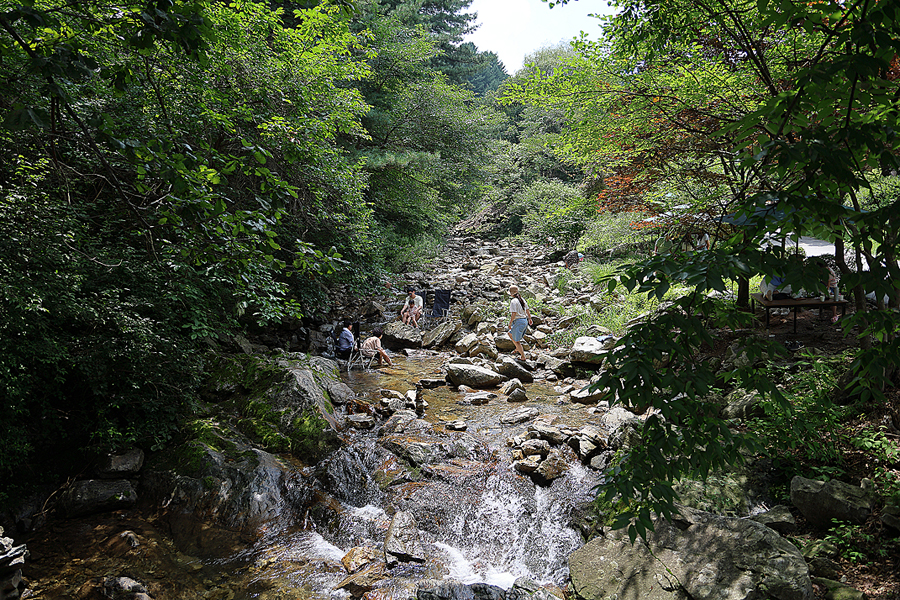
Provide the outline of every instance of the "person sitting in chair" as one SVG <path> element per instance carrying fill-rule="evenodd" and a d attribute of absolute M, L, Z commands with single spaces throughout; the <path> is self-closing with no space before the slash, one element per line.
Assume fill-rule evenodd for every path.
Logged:
<path fill-rule="evenodd" d="M 352 323 L 348 320 L 344 320 L 342 324 L 343 328 L 338 337 L 336 355 L 340 358 L 345 359 L 349 359 L 353 347 L 355 342 L 354 336 L 351 329 Z"/>
<path fill-rule="evenodd" d="M 422 317 L 423 311 L 424 301 L 422 297 L 417 295 L 415 289 L 410 288 L 408 296 L 400 313 L 400 316 L 404 324 L 411 325 L 418 328 L 418 319 Z"/>
<path fill-rule="evenodd" d="M 381 338 L 384 333 L 382 327 L 375 327 L 372 332 L 372 335 L 363 342 L 361 349 L 363 356 L 371 358 L 376 356 L 378 368 L 382 365 L 382 359 L 385 360 L 388 366 L 392 366 L 392 361 L 381 345 Z"/>

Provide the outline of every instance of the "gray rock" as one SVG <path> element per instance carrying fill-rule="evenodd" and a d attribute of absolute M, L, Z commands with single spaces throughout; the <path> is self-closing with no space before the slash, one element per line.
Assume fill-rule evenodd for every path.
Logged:
<path fill-rule="evenodd" d="M 498 351 L 492 340 L 489 336 L 482 336 L 484 337 L 479 337 L 477 342 L 473 347 L 468 350 L 468 355 L 474 357 L 484 357 L 493 360 L 498 357 Z"/>
<path fill-rule="evenodd" d="M 401 321 L 394 321 L 384 327 L 384 334 L 382 340 L 384 347 L 394 350 L 405 348 L 418 348 L 422 346 L 423 334 L 420 329 L 405 324 Z"/>
<path fill-rule="evenodd" d="M 581 404 L 596 404 L 601 400 L 605 398 L 608 394 L 606 389 L 601 388 L 591 391 L 591 384 L 588 384 L 571 392 L 570 396 L 572 401 L 573 402 Z"/>
<path fill-rule="evenodd" d="M 900 531 L 900 507 L 888 503 L 881 512 L 880 519 L 882 523 L 894 531 L 895 535 Z"/>
<path fill-rule="evenodd" d="M 796 476 L 792 479 L 790 493 L 791 501 L 814 527 L 826 528 L 832 525 L 832 519 L 858 524 L 863 524 L 871 513 L 872 503 L 868 493 L 860 487 L 833 480 L 826 482 L 817 481 Z"/>
<path fill-rule="evenodd" d="M 474 333 L 469 333 L 456 342 L 454 349 L 460 354 L 467 354 L 469 350 L 475 347 L 478 342 L 478 336 Z"/>
<path fill-rule="evenodd" d="M 556 449 L 552 449 L 546 457 L 541 462 L 532 476 L 540 483 L 549 483 L 561 476 L 568 470 L 569 466 L 562 452 Z"/>
<path fill-rule="evenodd" d="M 351 427 L 357 429 L 370 429 L 374 427 L 375 423 L 375 419 L 371 415 L 363 413 L 348 415 L 347 420 Z"/>
<path fill-rule="evenodd" d="M 441 323 L 436 327 L 425 334 L 422 340 L 422 346 L 426 348 L 435 347 L 439 347 L 444 344 L 460 329 L 461 325 L 458 321 L 450 320 Z"/>
<path fill-rule="evenodd" d="M 530 383 L 534 381 L 532 373 L 521 362 L 516 360 L 509 356 L 501 356 L 496 364 L 496 369 L 499 373 L 508 377 L 517 379 L 525 383 Z"/>
<path fill-rule="evenodd" d="M 497 386 L 502 381 L 503 377 L 499 374 L 489 369 L 473 365 L 457 364 L 453 363 L 448 365 L 447 370 L 447 380 L 454 385 L 464 385 L 475 388 L 484 388 Z"/>
<path fill-rule="evenodd" d="M 821 577 L 816 577 L 812 579 L 813 583 L 822 586 L 826 589 L 826 600 L 866 600 L 867 596 L 866 594 L 841 582 L 828 579 Z"/>
<path fill-rule="evenodd" d="M 335 586 L 335 589 L 345 589 L 350 593 L 352 597 L 357 598 L 362 596 L 373 589 L 378 582 L 386 578 L 387 574 L 384 563 L 380 562 L 374 562 L 366 566 L 357 572 L 350 575 Z"/>
<path fill-rule="evenodd" d="M 75 517 L 128 508 L 134 505 L 137 500 L 137 494 L 129 480 L 81 480 L 73 483 L 61 496 L 60 505 L 67 517 Z"/>
<path fill-rule="evenodd" d="M 545 440 L 554 445 L 559 445 L 565 442 L 566 437 L 560 429 L 543 423 L 536 423 L 528 426 L 527 430 L 532 433 L 533 433 L 539 438 Z"/>
<path fill-rule="evenodd" d="M 615 406 L 601 416 L 601 420 L 604 426 L 611 431 L 615 431 L 627 423 L 638 424 L 639 420 L 633 413 L 619 406 Z"/>
<path fill-rule="evenodd" d="M 765 512 L 751 516 L 751 519 L 764 525 L 782 534 L 792 533 L 797 530 L 796 521 L 787 506 L 778 505 Z"/>
<path fill-rule="evenodd" d="M 389 566 L 395 566 L 399 562 L 425 562 L 427 557 L 419 539 L 419 533 L 412 513 L 404 511 L 398 511 L 393 517 L 387 531 L 384 543 L 385 560 Z"/>
<path fill-rule="evenodd" d="M 505 352 L 510 352 L 515 350 L 515 346 L 512 340 L 505 331 L 498 334 L 493 337 L 494 344 L 498 351 Z"/>
<path fill-rule="evenodd" d="M 539 412 L 536 408 L 530 407 L 521 407 L 505 414 L 500 418 L 500 422 L 504 424 L 512 424 L 521 423 L 532 419 L 537 416 L 538 416 Z"/>
<path fill-rule="evenodd" d="M 575 340 L 569 355 L 569 359 L 573 362 L 578 362 L 596 365 L 601 365 L 608 352 L 607 343 L 598 341 L 595 337 L 580 337 Z"/>
<path fill-rule="evenodd" d="M 563 358 L 555 357 L 548 354 L 540 354 L 537 359 L 538 363 L 543 365 L 548 369 L 552 371 L 557 375 L 561 377 L 566 377 L 571 375 L 574 373 L 574 369 L 570 361 Z"/>
<path fill-rule="evenodd" d="M 492 392 L 482 391 L 483 392 L 470 393 L 466 393 L 458 404 L 465 405 L 481 406 L 487 404 L 492 400 L 497 398 L 498 396 Z"/>
<path fill-rule="evenodd" d="M 543 457 L 548 455 L 550 451 L 550 446 L 547 441 L 539 439 L 528 439 L 521 446 L 521 450 L 525 456 L 539 455 Z"/>
<path fill-rule="evenodd" d="M 99 477 L 107 479 L 125 478 L 137 474 L 143 466 L 144 458 L 144 454 L 141 449 L 135 448 L 121 454 L 108 454 L 104 456 L 98 464 L 97 473 Z"/>
<path fill-rule="evenodd" d="M 506 593 L 502 588 L 484 583 L 478 583 L 469 585 L 456 582 L 444 583 L 436 587 L 418 590 L 416 596 L 417 600 L 506 600 Z"/>
<path fill-rule="evenodd" d="M 536 471 L 541 462 L 541 457 L 538 455 L 531 455 L 522 460 L 517 461 L 513 463 L 513 467 L 519 472 L 530 475 Z"/>
<path fill-rule="evenodd" d="M 751 418 L 763 416 L 764 412 L 760 399 L 757 393 L 741 389 L 730 392 L 726 399 L 726 404 L 722 411 L 722 417 L 726 419 L 738 419 L 743 420 Z"/>
<path fill-rule="evenodd" d="M 577 597 L 591 600 L 614 597 L 645 600 L 760 600 L 768 598 L 780 600 L 812 600 L 813 592 L 807 566 L 797 548 L 763 525 L 750 520 L 722 517 L 682 507 L 675 522 L 657 520 L 654 532 L 649 534 L 646 545 L 639 541 L 632 545 L 623 529 L 593 540 L 569 556 L 570 577 Z"/>

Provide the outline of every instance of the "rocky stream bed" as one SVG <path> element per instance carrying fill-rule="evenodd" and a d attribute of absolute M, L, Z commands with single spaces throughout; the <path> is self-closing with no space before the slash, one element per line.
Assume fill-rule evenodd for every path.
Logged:
<path fill-rule="evenodd" d="M 332 324 L 307 325 L 241 345 L 243 353 L 223 360 L 196 425 L 195 438 L 165 452 L 146 454 L 140 450 L 112 458 L 18 516 L 14 538 L 0 536 L 0 598 L 88 599 L 93 598 L 181 599 L 394 598 L 432 600 L 556 598 L 809 600 L 827 584 L 848 593 L 827 547 L 807 557 L 780 535 L 794 528 L 793 509 L 807 519 L 864 521 L 873 505 L 864 488 L 794 479 L 791 490 L 792 508 L 773 506 L 763 480 L 750 472 L 723 474 L 713 482 L 685 484 L 685 497 L 692 501 L 673 522 L 660 522 L 646 543 L 633 544 L 598 524 L 590 509 L 593 488 L 614 455 L 637 442 L 641 416 L 609 405 L 601 391 L 589 391 L 590 378 L 617 341 L 612 332 L 597 329 L 564 347 L 551 347 L 548 336 L 572 325 L 565 305 L 601 306 L 603 292 L 576 274 L 563 295 L 555 285 L 559 276 L 573 277 L 540 248 L 464 238 L 451 241 L 431 272 L 405 276 L 430 305 L 434 289 L 452 289 L 451 317 L 414 329 L 393 320 L 403 292 L 332 307 L 332 315 L 358 315 L 366 320 L 363 330 L 385 323 L 385 344 L 396 356 L 392 368 L 347 370 L 345 364 L 327 358 Z M 527 361 L 512 359 L 505 289 L 514 282 L 542 308 L 526 340 Z M 313 461 L 310 454 L 272 451 L 273 439 L 290 439 L 311 422 L 330 433 L 334 449 Z M 735 420 L 753 413 L 753 397 L 736 389 L 722 404 Z M 251 428 L 247 414 L 267 416 Z"/>

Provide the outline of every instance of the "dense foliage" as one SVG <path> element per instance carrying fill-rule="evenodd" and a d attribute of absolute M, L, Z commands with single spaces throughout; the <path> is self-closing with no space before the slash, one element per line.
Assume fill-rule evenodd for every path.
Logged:
<path fill-rule="evenodd" d="M 557 149 L 579 164 L 603 170 L 606 182 L 605 207 L 660 212 L 678 205 L 676 219 L 684 229 L 669 235 L 691 234 L 691 227 L 702 227 L 718 236 L 712 252 L 659 255 L 628 268 L 610 282 L 660 299 L 678 283 L 691 288 L 626 335 L 597 384 L 616 394 L 609 396 L 635 408 L 656 407 L 660 412 L 646 420 L 642 443 L 622 458 L 601 491 L 607 499 L 620 498 L 628 505 L 620 524 L 634 517 L 631 535 L 643 533 L 653 512 L 670 513 L 674 497 L 672 485 L 680 476 L 703 477 L 712 469 L 741 461 L 749 440 L 737 435 L 704 407 L 713 388 L 724 384 L 756 389 L 788 408 L 790 402 L 753 366 L 756 358 L 784 351 L 764 339 L 748 338 L 743 348 L 750 365 L 718 376 L 716 363 L 697 359 L 700 350 L 714 343 L 708 325 L 737 329 L 747 325 L 747 315 L 729 310 L 716 299 L 734 279 L 745 283 L 757 273 L 782 274 L 798 287 L 816 291 L 824 286 L 820 270 L 780 251 L 760 251 L 762 238 L 774 231 L 818 236 L 835 242 L 843 286 L 852 290 L 856 311 L 844 331 L 858 337 L 860 350 L 853 360 L 851 390 L 865 400 L 881 401 L 883 387 L 894 384 L 898 371 L 897 313 L 887 309 L 900 295 L 895 240 L 897 198 L 883 193 L 896 180 L 898 139 L 896 133 L 899 32 L 896 3 L 870 2 L 777 3 L 724 0 L 697 3 L 625 0 L 599 42 L 581 41 L 567 68 L 516 82 L 507 92 L 510 99 L 563 110 L 567 118 Z M 742 227 L 726 228 L 721 218 L 729 213 Z M 861 198 L 881 198 L 865 212 Z M 867 306 L 865 293 L 874 293 L 876 309 Z"/>
<path fill-rule="evenodd" d="M 265 4 L 257 2 L 212 3 L 205 0 L 104 3 L 8 0 L 0 4 L 0 136 L 4 149 L 0 162 L 0 374 L 3 447 L 0 451 L 0 475 L 23 477 L 26 462 L 62 455 L 76 463 L 92 452 L 125 445 L 160 446 L 176 433 L 202 378 L 204 352 L 249 323 L 274 324 L 310 313 L 333 282 L 353 279 L 360 285 L 372 285 L 386 268 L 401 267 L 404 254 L 425 231 L 437 239 L 446 225 L 479 197 L 483 179 L 482 166 L 499 121 L 489 107 L 476 101 L 465 80 L 489 59 L 461 42 L 473 19 L 466 0 Z M 67 460 L 53 461 L 49 470 L 42 459 L 35 477 L 68 470 Z"/>

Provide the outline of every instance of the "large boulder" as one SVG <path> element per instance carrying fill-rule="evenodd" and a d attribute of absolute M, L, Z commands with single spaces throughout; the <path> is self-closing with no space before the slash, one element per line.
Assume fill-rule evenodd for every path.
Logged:
<path fill-rule="evenodd" d="M 572 362 L 586 363 L 596 365 L 600 365 L 606 357 L 608 353 L 610 345 L 609 341 L 600 341 L 595 337 L 590 337 L 584 336 L 576 339 L 570 351 L 569 358 Z M 615 339 L 609 338 L 614 343 Z"/>
<path fill-rule="evenodd" d="M 418 328 L 407 325 L 400 321 L 394 321 L 384 327 L 384 334 L 382 340 L 384 347 L 394 350 L 406 348 L 418 348 L 422 346 L 423 340 L 423 332 Z"/>
<path fill-rule="evenodd" d="M 60 505 L 67 517 L 76 517 L 133 507 L 137 500 L 137 493 L 129 480 L 81 480 L 73 483 L 61 496 Z"/>
<path fill-rule="evenodd" d="M 447 368 L 447 380 L 455 386 L 463 385 L 475 388 L 485 388 L 497 386 L 503 379 L 501 375 L 492 370 L 474 365 L 470 365 L 457 363 L 450 363 Z"/>
<path fill-rule="evenodd" d="M 526 383 L 530 383 L 534 381 L 534 377 L 531 373 L 523 364 L 509 356 L 501 356 L 495 365 L 496 369 L 499 373 L 508 377 L 518 379 L 522 382 Z"/>
<path fill-rule="evenodd" d="M 658 520 L 645 545 L 640 540 L 632 544 L 622 529 L 593 540 L 569 556 L 570 575 L 575 595 L 585 600 L 613 598 L 641 600 L 761 600 L 812 600 L 813 590 L 807 565 L 798 549 L 772 530 L 751 520 L 723 517 L 682 507 L 674 521 Z"/>
<path fill-rule="evenodd" d="M 98 476 L 105 479 L 118 479 L 132 476 L 137 474 L 143 465 L 144 459 L 144 454 L 141 449 L 135 448 L 119 454 L 106 454 L 98 461 L 97 472 Z"/>
<path fill-rule="evenodd" d="M 860 487 L 835 480 L 823 482 L 796 476 L 792 479 L 790 488 L 791 501 L 811 524 L 817 527 L 827 528 L 832 525 L 832 519 L 858 524 L 863 524 L 872 512 L 872 501 L 868 493 Z"/>
<path fill-rule="evenodd" d="M 436 327 L 425 334 L 422 339 L 422 346 L 426 348 L 435 347 L 439 347 L 446 343 L 461 327 L 459 321 L 448 320 L 441 323 Z"/>

